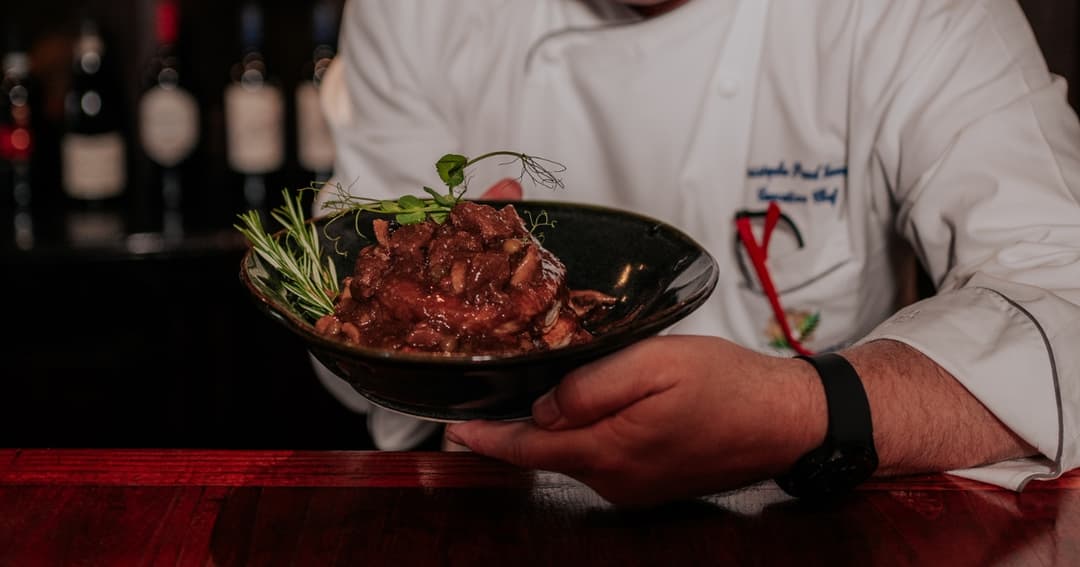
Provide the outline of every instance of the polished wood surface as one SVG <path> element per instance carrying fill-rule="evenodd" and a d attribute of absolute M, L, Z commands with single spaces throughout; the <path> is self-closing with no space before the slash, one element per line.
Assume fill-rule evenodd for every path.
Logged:
<path fill-rule="evenodd" d="M 771 483 L 713 497 L 648 509 L 614 508 L 582 484 L 559 474 L 525 471 L 469 453 L 34 449 L 0 451 L 0 565 L 525 565 L 1031 565 L 1080 565 L 1080 474 L 1032 484 L 1021 494 L 945 475 L 871 482 L 841 502 L 821 507 L 788 498 Z"/>

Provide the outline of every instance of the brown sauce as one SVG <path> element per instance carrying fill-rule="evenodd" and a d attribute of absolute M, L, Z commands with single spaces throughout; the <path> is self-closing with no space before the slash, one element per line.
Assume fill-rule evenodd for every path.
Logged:
<path fill-rule="evenodd" d="M 593 340 L 583 322 L 614 303 L 611 297 L 592 291 L 575 292 L 566 287 L 566 267 L 528 231 L 512 204 L 501 208 L 465 201 L 456 206 L 442 225 L 433 221 L 397 226 L 385 220 L 373 221 L 377 242 L 360 250 L 352 274 L 343 280 L 342 291 L 335 300 L 335 313 L 316 322 L 317 332 L 364 346 L 398 351 L 452 354 L 515 354 L 559 348 Z"/>

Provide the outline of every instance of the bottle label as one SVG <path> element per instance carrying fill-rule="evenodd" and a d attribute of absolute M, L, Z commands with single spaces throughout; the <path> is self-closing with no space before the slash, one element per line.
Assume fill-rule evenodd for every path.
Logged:
<path fill-rule="evenodd" d="M 298 155 L 301 166 L 310 171 L 319 172 L 330 172 L 334 163 L 335 151 L 333 139 L 321 108 L 318 91 L 314 84 L 310 82 L 306 82 L 298 86 L 296 94 L 297 104 L 297 117 Z"/>
<path fill-rule="evenodd" d="M 75 199 L 93 200 L 110 198 L 122 194 L 126 181 L 125 143 L 120 133 L 113 132 L 96 135 L 66 134 L 63 139 L 61 148 L 63 163 L 62 179 L 66 193 Z"/>
<path fill-rule="evenodd" d="M 139 114 L 140 138 L 144 150 L 149 158 L 161 166 L 170 167 L 176 166 L 189 156 L 198 142 L 199 128 L 199 110 L 195 98 L 187 91 L 176 88 L 166 88 L 155 86 L 144 94 L 140 102 Z"/>
<path fill-rule="evenodd" d="M 225 97 L 228 163 L 233 170 L 249 174 L 269 173 L 280 168 L 284 161 L 284 102 L 281 90 L 270 86 L 248 88 L 235 84 L 227 86 Z"/>

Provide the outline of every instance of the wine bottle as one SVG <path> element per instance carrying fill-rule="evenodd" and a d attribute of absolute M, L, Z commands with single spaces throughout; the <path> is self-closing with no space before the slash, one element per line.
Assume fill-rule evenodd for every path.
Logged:
<path fill-rule="evenodd" d="M 246 208 L 261 209 L 265 207 L 267 194 L 266 177 L 283 166 L 285 155 L 284 115 L 285 103 L 281 87 L 270 75 L 264 53 L 264 15 L 261 7 L 257 2 L 249 0 L 242 5 L 240 17 L 240 35 L 242 43 L 242 59 L 232 66 L 230 83 L 226 88 L 225 99 L 227 159 L 230 168 L 244 175 L 244 200 Z"/>
<path fill-rule="evenodd" d="M 70 87 L 65 99 L 66 129 L 62 139 L 63 185 L 66 192 L 72 198 L 83 200 L 103 200 L 118 197 L 123 193 L 126 183 L 126 145 L 121 124 L 122 112 L 115 81 L 110 76 L 104 41 L 92 19 L 84 19 L 76 46 Z"/>
<path fill-rule="evenodd" d="M 318 89 L 323 77 L 336 54 L 340 9 L 338 2 L 331 0 L 318 0 L 314 3 L 311 14 L 312 34 L 312 55 L 302 71 L 303 80 L 297 86 L 295 97 L 296 103 L 298 160 L 302 168 L 313 175 L 316 181 L 324 181 L 330 178 L 334 162 L 334 143 L 320 105 Z"/>
<path fill-rule="evenodd" d="M 9 33 L 9 49 L 2 59 L 2 77 L 0 81 L 0 193 L 4 197 L 0 206 L 5 218 L 13 221 L 13 235 L 16 246 L 21 249 L 30 249 L 34 243 L 33 218 L 31 214 L 31 163 L 36 141 L 36 113 L 40 108 L 40 90 L 30 74 L 30 63 L 29 56 L 12 29 Z"/>
<path fill-rule="evenodd" d="M 69 236 L 74 243 L 95 243 L 120 237 L 124 230 L 124 199 L 127 180 L 127 148 L 122 121 L 124 107 L 103 38 L 95 21 L 88 17 L 83 19 L 75 47 L 70 86 L 65 98 L 65 127 L 61 138 L 62 182 L 63 191 L 69 198 Z"/>
<path fill-rule="evenodd" d="M 153 165 L 151 179 L 143 185 L 150 187 L 160 187 L 160 195 L 144 195 L 139 208 L 146 212 L 160 209 L 163 214 L 163 232 L 168 236 L 179 236 L 183 229 L 181 168 L 190 157 L 197 146 L 200 134 L 200 113 L 197 101 L 187 84 L 187 74 L 182 67 L 178 45 L 180 25 L 180 12 L 177 0 L 158 0 L 155 13 L 156 50 L 149 63 L 138 108 L 139 137 L 142 150 Z"/>

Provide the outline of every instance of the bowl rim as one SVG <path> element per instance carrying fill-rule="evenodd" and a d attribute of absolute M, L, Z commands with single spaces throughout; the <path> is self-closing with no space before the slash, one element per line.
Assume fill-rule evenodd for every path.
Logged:
<path fill-rule="evenodd" d="M 470 200 L 473 202 L 495 206 L 509 204 L 526 204 L 532 207 L 566 207 L 589 210 L 636 220 L 659 228 L 695 247 L 705 259 L 708 272 L 706 283 L 688 297 L 674 305 L 635 321 L 635 325 L 597 336 L 590 342 L 553 349 L 523 353 L 469 355 L 452 353 L 412 353 L 355 345 L 341 340 L 328 338 L 315 332 L 313 324 L 307 322 L 292 310 L 267 296 L 258 288 L 247 268 L 256 252 L 249 243 L 241 259 L 239 276 L 252 297 L 265 312 L 307 339 L 307 349 L 321 348 L 345 357 L 359 357 L 384 363 L 404 365 L 436 365 L 448 367 L 492 368 L 510 365 L 529 365 L 541 361 L 550 362 L 568 358 L 576 358 L 582 353 L 608 353 L 627 345 L 625 338 L 636 340 L 655 334 L 684 318 L 703 304 L 714 291 L 719 279 L 719 266 L 714 256 L 702 245 L 679 228 L 650 216 L 634 211 L 596 204 L 565 201 L 524 199 L 520 200 Z M 308 218 L 306 223 L 315 224 L 331 218 L 333 213 Z M 285 232 L 282 228 L 273 234 L 276 239 Z"/>

